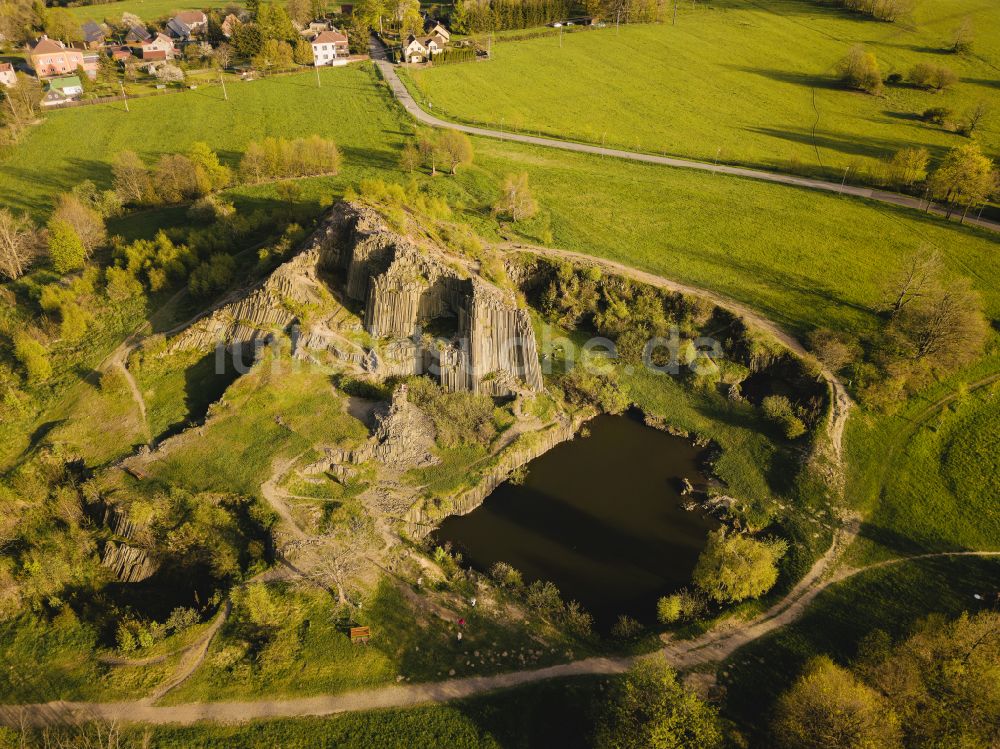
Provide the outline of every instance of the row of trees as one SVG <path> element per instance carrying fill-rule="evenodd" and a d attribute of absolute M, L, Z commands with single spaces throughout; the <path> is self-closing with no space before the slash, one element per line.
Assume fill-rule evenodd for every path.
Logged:
<path fill-rule="evenodd" d="M 458 33 L 470 34 L 511 29 L 522 29 L 541 26 L 557 21 L 563 21 L 568 18 L 572 9 L 572 4 L 566 0 L 459 0 L 455 6 L 450 19 L 452 29 Z"/>
<path fill-rule="evenodd" d="M 877 20 L 889 22 L 895 22 L 912 11 L 916 4 L 915 0 L 839 0 L 840 4 L 846 8 L 872 17 Z"/>
<path fill-rule="evenodd" d="M 290 140 L 282 137 L 270 137 L 258 142 L 254 141 L 248 144 L 238 168 L 241 180 L 255 183 L 273 179 L 331 174 L 336 175 L 341 168 L 342 157 L 337 145 L 332 141 L 316 134 L 308 137 Z"/>
<path fill-rule="evenodd" d="M 437 131 L 424 131 L 418 134 L 415 140 L 404 145 L 400 160 L 401 167 L 411 173 L 422 167 L 428 168 L 432 175 L 436 175 L 438 166 L 447 167 L 453 175 L 457 173 L 459 167 L 471 164 L 474 157 L 473 145 L 467 135 L 456 130 L 445 129 Z"/>

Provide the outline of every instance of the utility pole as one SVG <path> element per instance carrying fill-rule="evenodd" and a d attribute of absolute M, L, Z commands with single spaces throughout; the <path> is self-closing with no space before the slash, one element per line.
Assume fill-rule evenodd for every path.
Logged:
<path fill-rule="evenodd" d="M 126 94 L 123 83 L 122 81 L 119 81 L 123 99 L 125 110 L 128 114 L 130 112 Z"/>
<path fill-rule="evenodd" d="M 321 83 L 319 70 L 319 66 L 314 64 L 314 68 L 316 73 L 317 87 L 317 88 L 321 88 Z"/>
<path fill-rule="evenodd" d="M 559 45 L 561 49 L 563 45 L 562 33 L 563 31 L 563 26 L 560 26 L 559 31 Z"/>
<path fill-rule="evenodd" d="M 845 169 L 844 177 L 843 177 L 842 182 L 842 186 L 843 188 L 846 184 L 846 180 L 850 170 L 850 165 L 848 165 Z"/>
<path fill-rule="evenodd" d="M 676 25 L 677 12 L 678 0 L 674 0 L 673 9 L 673 14 L 672 25 Z"/>
<path fill-rule="evenodd" d="M 228 102 L 228 96 L 226 87 L 223 74 L 221 69 L 219 74 L 220 78 L 220 81 L 222 88 L 224 96 L 224 100 Z"/>

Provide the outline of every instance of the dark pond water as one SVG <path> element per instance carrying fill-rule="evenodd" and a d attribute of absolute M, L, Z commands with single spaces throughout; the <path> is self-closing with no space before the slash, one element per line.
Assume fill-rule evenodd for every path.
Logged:
<path fill-rule="evenodd" d="M 701 452 L 688 441 L 645 426 L 637 412 L 621 416 L 601 415 L 587 424 L 590 435 L 561 444 L 531 463 L 524 484 L 503 483 L 480 507 L 467 515 L 447 518 L 435 534 L 436 543 L 450 542 L 473 568 L 484 571 L 497 561 L 506 561 L 522 572 L 526 581 L 551 580 L 567 599 L 575 599 L 594 615 L 598 627 L 606 630 L 623 612 L 648 624 L 655 620 L 655 603 L 658 597 L 688 584 L 708 531 L 718 526 L 714 520 L 682 508 L 681 479 L 686 476 L 700 490 L 707 480 L 699 468 Z"/>

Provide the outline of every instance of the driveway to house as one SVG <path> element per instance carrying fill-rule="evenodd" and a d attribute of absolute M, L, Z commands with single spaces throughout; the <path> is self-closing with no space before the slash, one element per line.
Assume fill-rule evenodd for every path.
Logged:
<path fill-rule="evenodd" d="M 431 127 L 452 129 L 472 135 L 559 149 L 672 167 L 699 170 L 852 196 L 917 210 L 927 210 L 927 204 L 923 199 L 892 192 L 791 175 L 746 168 L 702 162 L 610 148 L 582 143 L 520 134 L 459 124 L 441 119 L 428 113 L 417 104 L 397 74 L 394 65 L 388 61 L 385 46 L 373 36 L 370 44 L 371 56 L 399 102 L 420 123 Z M 1000 222 L 970 217 L 965 218 L 965 223 L 994 231 L 1000 232 Z M 932 204 L 929 209 L 931 213 L 946 217 L 946 209 Z"/>

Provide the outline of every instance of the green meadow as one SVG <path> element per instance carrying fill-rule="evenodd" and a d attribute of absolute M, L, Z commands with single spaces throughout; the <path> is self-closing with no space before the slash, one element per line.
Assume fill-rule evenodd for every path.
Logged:
<path fill-rule="evenodd" d="M 956 118 L 980 101 L 995 102 L 1000 79 L 1000 5 L 990 0 L 938 0 L 918 3 L 913 17 L 893 24 L 877 22 L 815 0 L 719 0 L 709 3 L 681 3 L 676 25 L 636 25 L 567 34 L 493 45 L 492 62 L 411 69 L 407 76 L 421 102 L 431 102 L 435 114 L 464 122 L 651 152 L 837 176 L 907 146 L 924 146 L 937 158 L 966 138 L 920 120 L 919 114 L 931 107 L 953 108 Z M 957 87 L 940 94 L 925 92 L 904 83 L 889 85 L 881 98 L 847 90 L 836 80 L 835 65 L 854 44 L 863 44 L 877 55 L 884 76 L 907 73 L 914 64 L 924 62 L 948 66 L 962 78 Z M 966 17 L 972 18 L 977 35 L 972 55 L 948 53 L 952 33 Z M 1000 118 L 993 116 L 979 135 L 986 151 L 995 157 L 1000 151 Z"/>
<path fill-rule="evenodd" d="M 201 10 L 218 9 L 223 10 L 230 7 L 242 7 L 242 0 L 123 0 L 119 2 L 113 2 L 90 5 L 77 5 L 68 9 L 71 14 L 82 22 L 89 20 L 101 21 L 105 19 L 120 20 L 123 13 L 130 13 L 138 16 L 148 23 L 160 18 L 173 15 L 178 12 L 186 10 Z"/>

